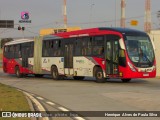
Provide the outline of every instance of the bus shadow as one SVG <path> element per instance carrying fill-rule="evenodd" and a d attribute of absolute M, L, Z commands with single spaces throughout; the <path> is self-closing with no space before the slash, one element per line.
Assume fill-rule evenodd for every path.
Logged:
<path fill-rule="evenodd" d="M 28 76 L 23 76 L 24 79 L 41 80 L 39 81 L 44 80 L 46 80 L 53 81 L 51 80 L 59 82 L 66 81 L 82 82 L 84 82 L 88 83 L 92 82 L 96 83 L 96 79 L 92 77 L 86 77 L 82 80 L 73 79 L 72 77 L 67 77 L 63 79 L 57 80 L 53 80 L 51 76 L 49 75 L 45 75 L 42 77 L 36 77 L 33 75 L 26 75 Z M 148 81 L 144 79 L 133 79 L 129 82 L 125 83 L 121 81 L 123 80 L 119 79 L 106 79 L 105 83 L 113 83 L 111 84 L 116 83 L 120 83 L 127 84 L 127 83 L 131 84 L 136 83 L 141 84 L 148 83 Z M 16 78 L 16 76 L 14 75 L 8 75 L 8 76 Z M 18 78 L 16 79 L 20 79 L 22 78 Z"/>
<path fill-rule="evenodd" d="M 141 79 L 133 79 L 129 82 L 122 82 L 122 80 L 120 79 L 108 79 L 107 78 L 106 83 L 121 83 L 125 84 L 130 83 L 130 84 L 135 83 L 143 83 L 141 84 L 145 83 L 148 83 L 148 81 Z"/>

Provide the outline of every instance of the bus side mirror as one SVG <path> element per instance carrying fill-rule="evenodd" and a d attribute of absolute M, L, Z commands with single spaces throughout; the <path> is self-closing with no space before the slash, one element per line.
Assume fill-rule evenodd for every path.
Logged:
<path fill-rule="evenodd" d="M 126 61 L 125 50 L 121 49 L 119 51 L 119 65 L 125 67 L 126 67 Z"/>
<path fill-rule="evenodd" d="M 125 45 L 123 39 L 121 39 L 123 38 L 119 39 L 120 48 L 124 50 L 125 50 Z"/>
<path fill-rule="evenodd" d="M 119 57 L 125 57 L 125 50 L 121 49 L 119 51 Z"/>

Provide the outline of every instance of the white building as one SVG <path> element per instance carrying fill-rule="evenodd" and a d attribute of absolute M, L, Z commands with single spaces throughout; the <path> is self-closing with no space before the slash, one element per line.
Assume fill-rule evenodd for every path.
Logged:
<path fill-rule="evenodd" d="M 154 44 L 155 48 L 155 54 L 156 60 L 157 66 L 156 64 L 157 68 L 156 66 L 157 69 L 157 73 L 156 76 L 160 76 L 160 30 L 152 30 L 149 34 L 150 37 Z"/>

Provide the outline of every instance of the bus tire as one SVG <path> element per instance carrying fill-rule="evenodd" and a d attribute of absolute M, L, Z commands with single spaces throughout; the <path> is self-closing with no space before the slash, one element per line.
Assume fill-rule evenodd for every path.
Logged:
<path fill-rule="evenodd" d="M 131 81 L 131 79 L 121 79 L 123 83 L 127 83 Z"/>
<path fill-rule="evenodd" d="M 80 76 L 74 76 L 72 77 L 76 80 L 82 80 L 86 77 Z"/>
<path fill-rule="evenodd" d="M 51 71 L 52 78 L 55 80 L 58 80 L 60 78 L 57 67 L 56 66 L 52 66 Z"/>
<path fill-rule="evenodd" d="M 104 78 L 103 72 L 101 68 L 99 67 L 97 67 L 95 71 L 96 82 L 99 83 L 104 83 L 106 80 Z"/>
<path fill-rule="evenodd" d="M 21 74 L 20 71 L 20 70 L 18 66 L 16 66 L 15 69 L 15 73 L 18 78 L 24 77 L 23 76 L 22 72 Z"/>

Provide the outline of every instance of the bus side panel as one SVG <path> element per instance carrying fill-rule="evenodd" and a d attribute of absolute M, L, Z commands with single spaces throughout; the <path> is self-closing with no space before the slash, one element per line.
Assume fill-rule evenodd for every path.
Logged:
<path fill-rule="evenodd" d="M 6 74 L 7 73 L 14 74 L 15 73 L 14 70 L 15 65 L 17 64 L 15 60 L 13 59 L 6 59 L 4 63 L 2 64 L 5 66 L 3 66 L 5 69 Z"/>
<path fill-rule="evenodd" d="M 33 73 L 34 60 L 34 58 L 28 58 L 28 67 L 29 71 Z"/>
<path fill-rule="evenodd" d="M 4 72 L 11 74 L 15 74 L 15 67 L 18 66 L 20 70 L 20 73 L 29 74 L 34 72 L 32 72 L 33 70 L 33 61 L 32 63 L 33 59 L 34 58 L 29 58 L 29 64 L 28 68 L 23 68 L 22 65 L 22 58 L 12 59 L 8 59 L 4 58 L 3 61 L 3 66 Z"/>
<path fill-rule="evenodd" d="M 41 73 L 46 74 L 51 74 L 51 68 L 54 64 L 56 66 L 60 75 L 64 75 L 64 57 L 43 57 L 42 60 L 42 70 L 43 72 Z"/>
<path fill-rule="evenodd" d="M 4 72 L 12 74 L 16 73 L 15 72 L 15 67 L 17 66 L 21 66 L 22 64 L 22 60 L 18 59 L 10 59 L 4 58 L 3 61 L 3 68 Z"/>
<path fill-rule="evenodd" d="M 32 63 L 33 59 L 34 58 L 28 58 L 28 66 L 27 67 L 23 67 L 22 64 L 22 58 L 18 58 L 20 59 L 15 59 L 16 63 L 15 61 L 16 65 L 15 63 L 13 67 L 14 68 L 14 72 L 12 73 L 15 73 L 15 67 L 18 66 L 20 70 L 20 73 L 27 74 L 33 74 L 33 61 Z"/>
<path fill-rule="evenodd" d="M 11 60 L 4 58 L 3 59 L 3 71 L 7 73 L 11 73 L 10 66 L 9 68 Z"/>
<path fill-rule="evenodd" d="M 74 75 L 77 76 L 88 76 L 93 77 L 93 69 L 96 64 L 97 66 L 97 64 L 93 58 L 91 57 L 74 57 L 73 62 L 74 60 L 73 68 L 74 66 Z"/>

